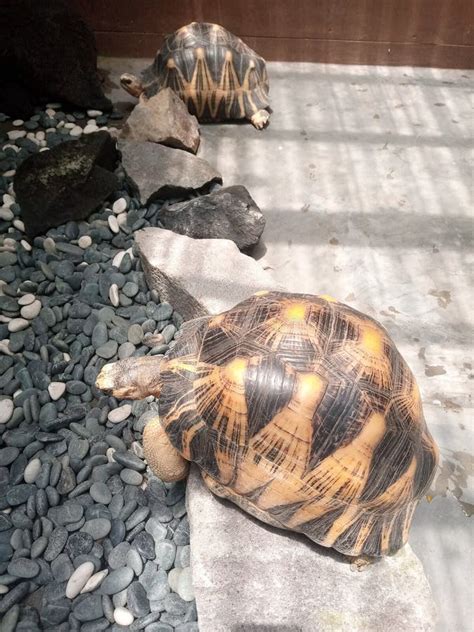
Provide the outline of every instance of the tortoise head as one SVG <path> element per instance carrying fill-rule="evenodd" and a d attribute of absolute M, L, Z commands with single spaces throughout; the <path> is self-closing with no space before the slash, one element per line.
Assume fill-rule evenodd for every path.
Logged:
<path fill-rule="evenodd" d="M 143 91 L 144 87 L 140 79 L 131 74 L 125 73 L 121 75 L 120 80 L 121 86 L 130 94 L 135 97 L 139 98 Z"/>
<path fill-rule="evenodd" d="M 120 399 L 140 399 L 145 398 L 151 395 L 158 397 L 161 391 L 160 368 L 163 361 L 163 356 L 148 356 L 139 358 L 133 357 L 124 359 L 105 365 L 98 376 L 96 382 L 97 388 Z"/>

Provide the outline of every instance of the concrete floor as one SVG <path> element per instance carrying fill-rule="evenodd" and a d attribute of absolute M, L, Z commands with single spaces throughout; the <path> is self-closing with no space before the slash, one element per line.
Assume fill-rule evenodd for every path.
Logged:
<path fill-rule="evenodd" d="M 474 499 L 474 431 L 472 422 L 473 334 L 472 301 L 473 222 L 472 217 L 472 72 L 451 70 L 269 63 L 272 115 L 270 128 L 260 133 L 247 124 L 203 125 L 200 155 L 220 170 L 226 185 L 245 184 L 267 218 L 263 244 L 256 254 L 279 282 L 292 291 L 330 294 L 379 319 L 387 327 L 418 379 L 424 401 L 426 418 L 441 450 L 442 463 L 431 492 L 432 502 L 423 502 L 416 513 L 410 541 L 422 561 L 439 607 L 439 631 L 467 632 L 474 629 L 473 517 Z M 118 89 L 118 73 L 143 68 L 144 61 L 102 59 L 100 66 L 104 69 L 111 97 L 127 110 L 131 100 Z"/>

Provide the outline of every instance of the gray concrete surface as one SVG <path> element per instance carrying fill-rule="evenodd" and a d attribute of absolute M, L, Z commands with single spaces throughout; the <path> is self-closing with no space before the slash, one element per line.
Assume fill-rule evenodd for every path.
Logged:
<path fill-rule="evenodd" d="M 247 124 L 203 125 L 200 155 L 221 171 L 225 185 L 244 184 L 267 217 L 264 244 L 257 254 L 279 282 L 295 292 L 328 293 L 379 319 L 388 329 L 419 380 L 427 420 L 441 448 L 442 463 L 431 492 L 432 502 L 419 506 L 410 539 L 426 570 L 440 610 L 439 631 L 469 632 L 474 629 L 473 482 L 474 431 L 472 421 L 473 335 L 472 302 L 472 87 L 474 72 L 430 69 L 269 63 L 272 113 L 270 128 L 260 133 Z M 119 91 L 118 74 L 145 66 L 144 60 L 101 60 L 109 93 L 126 110 L 132 99 Z"/>

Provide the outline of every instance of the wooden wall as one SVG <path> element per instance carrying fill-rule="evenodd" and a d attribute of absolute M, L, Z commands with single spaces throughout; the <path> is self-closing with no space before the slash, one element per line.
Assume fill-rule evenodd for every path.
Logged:
<path fill-rule="evenodd" d="M 238 35 L 268 60 L 305 61 L 351 64 L 358 63 L 464 68 L 474 67 L 472 26 L 474 22 L 474 0 L 70 0 L 71 4 L 80 12 L 95 32 L 100 54 L 114 56 L 153 57 L 164 35 L 194 20 L 219 23 Z"/>

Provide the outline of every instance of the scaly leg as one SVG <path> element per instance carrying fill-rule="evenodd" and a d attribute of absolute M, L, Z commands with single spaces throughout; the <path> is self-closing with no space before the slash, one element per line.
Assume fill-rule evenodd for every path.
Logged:
<path fill-rule="evenodd" d="M 157 416 L 145 425 L 143 436 L 143 444 L 145 457 L 152 471 L 162 480 L 166 482 L 178 481 L 184 479 L 188 474 L 190 462 L 184 459 L 178 451 L 171 443 L 168 436 L 162 426 Z"/>

